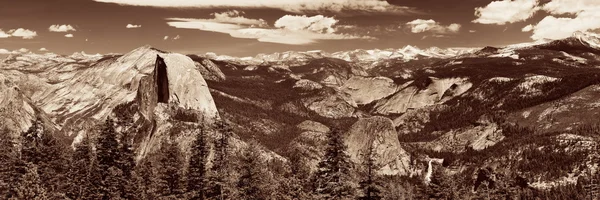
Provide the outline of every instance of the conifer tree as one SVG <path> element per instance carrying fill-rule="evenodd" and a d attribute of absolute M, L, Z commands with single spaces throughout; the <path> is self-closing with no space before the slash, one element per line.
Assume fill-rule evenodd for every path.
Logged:
<path fill-rule="evenodd" d="M 158 167 L 157 192 L 160 196 L 170 198 L 179 198 L 185 191 L 185 181 L 183 171 L 184 161 L 182 153 L 179 147 L 176 143 L 172 142 L 164 142 L 160 151 L 158 163 Z"/>
<path fill-rule="evenodd" d="M 128 130 L 123 132 L 121 137 L 120 144 L 119 158 L 118 162 L 119 168 L 122 172 L 121 185 L 122 185 L 121 190 L 122 195 L 123 193 L 123 198 L 128 199 L 134 199 L 135 197 L 133 195 L 137 189 L 137 185 L 134 180 L 136 175 L 134 169 L 136 165 L 135 160 L 135 154 L 134 150 L 132 137 L 133 135 L 132 130 Z"/>
<path fill-rule="evenodd" d="M 189 193 L 191 193 L 191 199 L 205 199 L 207 186 L 208 182 L 207 170 L 207 166 L 209 151 L 206 130 L 203 125 L 202 125 L 191 147 L 191 156 L 189 160 L 188 171 L 188 181 L 187 188 Z"/>
<path fill-rule="evenodd" d="M 44 187 L 43 188 L 43 183 L 40 178 L 37 171 L 37 166 L 31 163 L 27 165 L 25 174 L 21 177 L 19 182 L 16 183 L 16 187 L 15 191 L 16 195 L 12 198 L 18 199 L 37 200 L 44 200 L 48 199 L 48 196 Z"/>
<path fill-rule="evenodd" d="M 10 135 L 10 130 L 2 128 L 0 131 L 0 199 L 4 199 L 15 198 L 16 196 L 17 183 L 19 183 L 23 175 L 27 171 L 27 167 L 24 162 L 19 159 L 19 154 L 17 146 L 17 140 Z"/>
<path fill-rule="evenodd" d="M 318 169 L 314 178 L 316 184 L 315 191 L 320 199 L 350 199 L 354 198 L 353 178 L 351 172 L 352 168 L 352 164 L 349 156 L 346 152 L 347 147 L 344 143 L 342 135 L 335 129 L 327 133 L 328 142 L 324 156 L 318 165 Z"/>
<path fill-rule="evenodd" d="M 222 122 L 217 122 L 216 128 L 218 135 L 214 142 L 214 157 L 212 161 L 212 165 L 210 170 L 208 174 L 209 178 L 207 186 L 208 188 L 207 194 L 207 199 L 215 199 L 217 200 L 230 199 L 233 192 L 232 180 L 230 180 L 232 175 L 230 171 L 232 166 L 231 165 L 229 153 L 229 142 L 230 138 L 233 134 L 231 129 L 226 123 Z"/>
<path fill-rule="evenodd" d="M 359 198 L 361 200 L 378 200 L 382 199 L 382 184 L 377 174 L 379 167 L 376 162 L 374 156 L 374 148 L 371 144 L 365 153 L 364 152 L 363 159 L 363 176 L 362 180 L 359 184 L 361 189 L 363 193 Z"/>
<path fill-rule="evenodd" d="M 97 191 L 95 191 L 96 185 L 92 183 L 97 180 L 99 180 L 92 176 L 95 174 L 91 171 L 95 168 L 95 155 L 92 150 L 91 143 L 89 136 L 84 136 L 79 143 L 75 145 L 75 150 L 73 154 L 71 163 L 69 171 L 67 175 L 68 179 L 70 185 L 67 192 L 67 196 L 72 199 L 92 199 L 92 195 Z"/>
<path fill-rule="evenodd" d="M 64 196 L 67 186 L 67 174 L 69 166 L 69 160 L 66 156 L 70 153 L 67 145 L 50 134 L 50 132 L 46 131 L 42 121 L 40 118 L 32 122 L 32 126 L 25 132 L 21 133 L 21 160 L 29 164 L 35 165 L 37 174 L 42 182 L 49 197 L 57 197 Z"/>
<path fill-rule="evenodd" d="M 120 158 L 119 143 L 117 139 L 117 133 L 114 126 L 114 122 L 109 116 L 103 125 L 97 139 L 96 150 L 96 159 L 98 163 L 98 167 L 94 170 L 96 174 L 100 179 L 99 189 L 96 198 L 103 199 L 109 199 L 117 196 L 121 196 L 120 184 L 122 183 L 121 179 L 123 174 L 120 168 L 119 159 Z"/>
<path fill-rule="evenodd" d="M 250 141 L 248 145 L 240 159 L 240 171 L 241 175 L 237 183 L 237 187 L 239 191 L 239 199 L 246 199 L 261 200 L 268 199 L 272 193 L 271 189 L 272 177 L 269 171 L 267 171 L 268 168 L 260 154 L 259 144 L 254 141 Z"/>

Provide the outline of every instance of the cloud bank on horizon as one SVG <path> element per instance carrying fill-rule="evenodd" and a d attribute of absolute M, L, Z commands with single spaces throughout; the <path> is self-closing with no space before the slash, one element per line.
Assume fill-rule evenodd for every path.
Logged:
<path fill-rule="evenodd" d="M 278 19 L 271 28 L 263 19 L 251 19 L 241 16 L 239 11 L 230 11 L 228 12 L 211 14 L 215 18 L 209 19 L 168 18 L 167 24 L 175 28 L 193 29 L 228 34 L 232 37 L 236 38 L 257 39 L 257 41 L 293 45 L 301 45 L 314 43 L 320 40 L 335 40 L 358 39 L 374 39 L 372 37 L 337 33 L 336 25 L 339 21 L 332 17 L 326 17 L 322 15 L 310 16 L 286 15 Z"/>
<path fill-rule="evenodd" d="M 278 9 L 294 13 L 321 12 L 325 11 L 334 12 L 340 14 L 345 14 L 341 12 L 351 11 L 363 13 L 411 14 L 416 12 L 412 9 L 404 6 L 391 5 L 387 1 L 377 0 L 171 0 L 167 1 L 161 0 L 94 0 L 98 2 L 113 3 L 124 5 L 140 6 L 163 7 L 188 8 L 267 8 Z"/>
<path fill-rule="evenodd" d="M 531 38 L 535 40 L 550 39 L 562 39 L 571 36 L 574 32 L 581 31 L 592 31 L 600 29 L 600 0 L 551 0 L 543 5 L 539 0 L 503 0 L 501 1 L 493 1 L 485 7 L 476 8 L 475 14 L 478 18 L 473 21 L 474 23 L 504 25 L 505 24 L 525 21 L 531 18 L 536 14 L 543 12 L 547 14 L 543 19 L 536 24 L 531 24 L 523 27 L 522 32 L 532 32 Z"/>

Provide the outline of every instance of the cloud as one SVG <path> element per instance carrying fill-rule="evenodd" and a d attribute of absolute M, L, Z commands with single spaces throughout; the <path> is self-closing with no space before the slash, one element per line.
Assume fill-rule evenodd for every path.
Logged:
<path fill-rule="evenodd" d="M 533 35 L 530 37 L 535 40 L 548 39 L 563 39 L 572 36 L 574 32 L 581 31 L 588 31 L 598 29 L 600 29 L 600 5 L 600 1 L 596 0 L 551 0 L 548 4 L 543 5 L 542 9 L 553 15 L 547 16 L 535 25 L 532 26 Z M 559 16 L 552 16 L 554 15 L 561 15 Z"/>
<path fill-rule="evenodd" d="M 242 16 L 240 15 L 245 13 L 236 10 L 232 10 L 234 11 L 230 11 L 219 13 L 212 13 L 211 15 L 215 17 L 210 21 L 224 23 L 237 24 L 246 25 L 263 26 L 267 26 L 267 22 L 262 19 L 250 19 Z"/>
<path fill-rule="evenodd" d="M 12 35 L 5 32 L 1 29 L 0 30 L 0 38 L 7 38 L 12 36 Z"/>
<path fill-rule="evenodd" d="M 538 0 L 504 0 L 500 1 L 494 1 L 490 3 L 485 7 L 481 7 L 475 8 L 475 16 L 478 18 L 472 21 L 475 23 L 486 24 L 494 24 L 503 25 L 509 23 L 524 21 L 532 17 L 535 12 L 539 10 L 538 4 Z"/>
<path fill-rule="evenodd" d="M 42 47 L 42 48 L 39 49 L 39 51 L 44 51 L 42 52 L 49 51 L 47 49 Z"/>
<path fill-rule="evenodd" d="M 235 38 L 257 39 L 258 41 L 294 45 L 300 45 L 314 43 L 320 40 L 364 39 L 373 39 L 369 37 L 347 34 L 337 33 L 336 25 L 339 21 L 331 17 L 327 17 L 320 15 L 309 17 L 305 16 L 286 15 L 277 20 L 272 28 L 268 28 L 268 25 L 261 19 L 249 19 L 239 16 L 239 12 L 234 15 L 227 15 L 229 18 L 218 18 L 219 14 L 213 14 L 214 19 L 196 19 L 174 18 L 168 18 L 167 24 L 173 27 L 179 28 L 192 29 L 228 34 Z M 233 20 L 230 18 L 238 18 Z"/>
<path fill-rule="evenodd" d="M 21 48 L 18 50 L 17 51 L 21 53 L 25 53 L 30 52 L 30 50 L 25 48 Z"/>
<path fill-rule="evenodd" d="M 30 50 L 25 48 L 21 48 L 16 50 L 11 51 L 6 49 L 0 49 L 0 55 L 5 54 L 19 54 L 26 53 L 30 52 Z"/>
<path fill-rule="evenodd" d="M 173 40 L 177 40 L 181 38 L 179 35 L 176 35 L 173 39 Z"/>
<path fill-rule="evenodd" d="M 409 26 L 409 29 L 410 27 L 412 33 L 419 33 L 430 32 L 434 34 L 435 35 L 439 35 L 454 34 L 459 32 L 462 25 L 454 23 L 447 26 L 442 25 L 438 22 L 435 21 L 431 19 L 427 20 L 420 19 L 416 19 L 405 24 Z"/>
<path fill-rule="evenodd" d="M 534 26 L 531 24 L 528 25 L 522 28 L 522 32 L 531 32 L 533 30 Z"/>
<path fill-rule="evenodd" d="M 65 37 L 70 38 L 74 37 L 74 35 L 72 34 L 66 34 Z"/>
<path fill-rule="evenodd" d="M 73 26 L 69 25 L 52 25 L 47 29 L 51 32 L 63 32 L 76 31 L 76 30 Z"/>
<path fill-rule="evenodd" d="M 0 49 L 0 55 L 5 54 L 11 54 L 12 52 L 6 49 Z"/>
<path fill-rule="evenodd" d="M 167 40 L 169 37 L 170 36 L 165 36 L 164 35 L 163 40 Z"/>
<path fill-rule="evenodd" d="M 134 28 L 140 28 L 143 26 L 141 25 L 127 24 L 126 27 L 127 28 L 129 29 Z"/>
<path fill-rule="evenodd" d="M 146 6 L 160 7 L 195 8 L 265 8 L 278 9 L 294 13 L 315 13 L 332 12 L 341 14 L 378 13 L 401 14 L 407 14 L 416 13 L 411 8 L 389 4 L 386 0 L 313 0 L 245 0 L 172 0 L 168 1 L 160 0 L 94 0 L 98 2 L 115 3 L 123 5 Z"/>
<path fill-rule="evenodd" d="M 20 37 L 24 39 L 32 39 L 37 36 L 37 32 L 26 29 L 20 28 L 16 29 L 12 29 L 6 32 L 1 29 L 0 30 L 0 38 L 19 37 Z"/>

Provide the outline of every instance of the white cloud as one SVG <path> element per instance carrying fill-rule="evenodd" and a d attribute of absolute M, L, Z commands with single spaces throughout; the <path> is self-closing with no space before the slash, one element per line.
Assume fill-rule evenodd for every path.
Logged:
<path fill-rule="evenodd" d="M 132 28 L 140 28 L 143 26 L 141 25 L 127 24 L 126 27 L 127 28 L 131 29 Z"/>
<path fill-rule="evenodd" d="M 25 53 L 30 52 L 30 50 L 25 48 L 21 48 L 18 50 L 17 51 L 21 53 Z"/>
<path fill-rule="evenodd" d="M 169 37 L 170 36 L 165 36 L 164 35 L 163 40 L 167 40 Z"/>
<path fill-rule="evenodd" d="M 230 11 L 219 13 L 212 13 L 211 15 L 215 17 L 210 21 L 223 23 L 238 24 L 244 25 L 261 26 L 267 26 L 267 22 L 262 19 L 250 19 L 242 16 L 240 15 L 245 13 L 236 10 L 232 10 L 234 11 Z"/>
<path fill-rule="evenodd" d="M 6 49 L 0 49 L 0 55 L 5 54 L 11 54 L 12 52 Z"/>
<path fill-rule="evenodd" d="M 49 50 L 47 49 L 42 47 L 42 48 L 39 49 L 39 51 L 43 51 L 44 52 Z"/>
<path fill-rule="evenodd" d="M 460 31 L 461 25 L 459 24 L 454 23 L 447 26 L 442 25 L 438 22 L 435 21 L 431 19 L 427 20 L 420 19 L 416 19 L 405 24 L 410 27 L 412 33 L 419 33 L 430 32 L 436 35 L 452 34 L 457 33 Z"/>
<path fill-rule="evenodd" d="M 596 0 L 553 0 L 543 6 L 543 9 L 553 15 L 562 15 L 562 17 L 552 16 L 547 16 L 538 23 L 532 27 L 533 35 L 530 37 L 535 40 L 548 39 L 561 39 L 569 37 L 575 32 L 580 31 L 589 31 L 591 30 L 600 29 L 600 5 L 600 1 Z M 572 16 L 570 17 L 564 17 L 566 16 Z"/>
<path fill-rule="evenodd" d="M 177 28 L 194 29 L 213 32 L 224 33 L 236 38 L 256 39 L 262 42 L 266 42 L 296 45 L 315 43 L 319 40 L 365 39 L 373 39 L 369 37 L 336 33 L 336 23 L 339 21 L 331 17 L 327 17 L 320 15 L 310 17 L 306 16 L 298 16 L 286 15 L 277 20 L 274 24 L 274 28 L 267 28 L 263 20 L 250 19 L 244 18 L 243 23 L 242 20 L 229 20 L 217 19 L 216 14 L 214 19 L 194 19 L 172 18 L 167 19 L 169 25 Z M 243 18 L 237 13 L 235 17 Z"/>
<path fill-rule="evenodd" d="M 295 13 L 321 13 L 325 11 L 333 12 L 342 14 L 357 13 L 381 13 L 400 14 L 413 13 L 412 9 L 402 6 L 390 5 L 387 1 L 377 0 L 172 0 L 168 1 L 160 0 L 94 0 L 98 2 L 115 3 L 125 5 L 164 7 L 175 7 L 184 8 L 188 7 L 201 8 L 265 8 L 278 9 Z"/>
<path fill-rule="evenodd" d="M 37 32 L 26 29 L 20 28 L 16 29 L 12 29 L 6 32 L 4 32 L 1 28 L 0 31 L 0 38 L 16 37 L 20 37 L 24 39 L 32 39 L 37 36 Z"/>
<path fill-rule="evenodd" d="M 522 32 L 531 32 L 533 30 L 534 26 L 531 24 L 528 25 L 522 28 Z"/>
<path fill-rule="evenodd" d="M 474 33 L 478 31 L 475 30 L 469 30 L 470 33 Z"/>
<path fill-rule="evenodd" d="M 63 32 L 76 31 L 76 30 L 73 26 L 65 24 L 64 25 L 60 25 L 56 24 L 58 25 L 51 25 L 48 29 L 49 31 L 54 32 Z"/>
<path fill-rule="evenodd" d="M 72 34 L 66 34 L 65 37 L 70 38 L 74 37 L 74 35 Z"/>
<path fill-rule="evenodd" d="M 176 35 L 173 39 L 173 40 L 177 40 L 181 38 L 179 35 Z"/>
<path fill-rule="evenodd" d="M 478 18 L 473 21 L 474 23 L 489 24 L 494 24 L 503 25 L 507 23 L 512 23 L 517 22 L 524 21 L 532 17 L 535 12 L 539 9 L 538 4 L 538 0 L 504 0 L 500 1 L 494 1 L 489 4 L 485 7 L 481 7 L 475 8 L 475 15 Z"/>
<path fill-rule="evenodd" d="M 7 38 L 13 36 L 5 32 L 1 29 L 0 30 L 0 38 Z"/>

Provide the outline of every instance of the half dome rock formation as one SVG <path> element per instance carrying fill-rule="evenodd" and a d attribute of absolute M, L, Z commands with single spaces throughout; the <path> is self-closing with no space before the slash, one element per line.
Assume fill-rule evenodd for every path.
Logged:
<path fill-rule="evenodd" d="M 412 171 L 410 165 L 410 156 L 401 146 L 396 132 L 394 128 L 392 120 L 384 117 L 376 116 L 375 117 L 365 118 L 361 118 L 354 124 L 350 128 L 347 134 L 346 140 L 346 144 L 348 147 L 348 152 L 352 160 L 356 163 L 361 163 L 363 158 L 363 153 L 367 152 L 369 148 L 373 148 L 377 164 L 382 167 L 381 168 L 378 173 L 389 175 L 411 175 Z"/>
<path fill-rule="evenodd" d="M 208 88 L 206 81 L 202 78 L 202 74 L 196 69 L 194 63 L 189 57 L 179 54 L 157 54 L 152 74 L 141 78 L 140 85 L 138 92 L 141 109 L 147 111 L 143 114 L 150 117 L 150 112 L 153 112 L 157 103 L 164 103 L 176 106 L 185 109 L 200 111 L 210 118 L 218 117 L 218 112 L 216 106 Z"/>
<path fill-rule="evenodd" d="M 16 99 L 25 99 L 25 105 L 28 97 L 31 103 L 20 108 L 27 111 L 27 117 L 32 114 L 30 107 L 38 107 L 41 113 L 46 113 L 51 124 L 70 138 L 75 138 L 81 131 L 75 130 L 89 128 L 104 121 L 113 111 L 118 106 L 135 102 L 139 112 L 150 123 L 154 118 L 156 105 L 160 102 L 167 103 L 169 108 L 179 108 L 185 110 L 194 110 L 206 117 L 218 118 L 217 109 L 208 89 L 207 84 L 191 59 L 184 55 L 164 52 L 145 45 L 121 56 L 92 57 L 82 60 L 78 58 L 66 57 L 60 59 L 55 56 L 37 57 L 30 55 L 18 55 L 0 64 L 0 72 L 18 88 L 21 89 L 24 98 L 10 98 L 8 103 L 17 104 Z M 18 96 L 18 92 L 10 91 L 9 95 Z M 22 121 L 29 121 L 35 119 L 32 115 L 31 119 Z"/>

